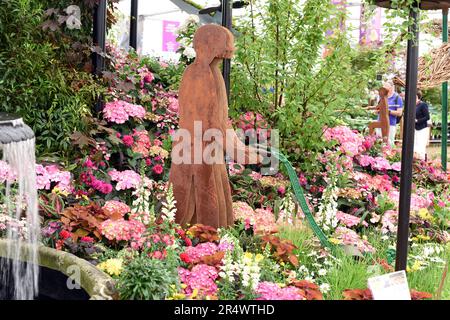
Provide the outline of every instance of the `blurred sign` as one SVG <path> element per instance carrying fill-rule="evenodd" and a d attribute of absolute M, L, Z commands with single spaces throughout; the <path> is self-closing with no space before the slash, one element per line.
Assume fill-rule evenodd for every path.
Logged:
<path fill-rule="evenodd" d="M 177 36 L 176 31 L 180 24 L 180 22 L 176 21 L 171 21 L 163 20 L 163 33 L 162 40 L 163 44 L 162 47 L 162 51 L 167 52 L 176 52 L 179 46 L 179 45 L 176 40 Z"/>
<path fill-rule="evenodd" d="M 377 46 L 381 44 L 381 29 L 382 25 L 381 21 L 382 17 L 382 13 L 381 8 L 376 8 L 375 12 L 371 13 L 371 17 L 368 17 L 369 13 L 367 12 L 368 8 L 364 5 L 361 5 L 360 28 L 360 44 L 363 46 Z"/>
<path fill-rule="evenodd" d="M 368 279 L 368 286 L 372 293 L 374 300 L 411 300 L 410 292 L 407 281 L 406 274 L 404 270 L 396 272 L 374 277 Z"/>

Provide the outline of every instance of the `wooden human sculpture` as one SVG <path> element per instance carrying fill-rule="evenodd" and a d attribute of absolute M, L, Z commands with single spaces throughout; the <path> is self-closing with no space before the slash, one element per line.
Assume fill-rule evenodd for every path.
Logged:
<path fill-rule="evenodd" d="M 169 180 L 173 187 L 174 196 L 177 204 L 176 222 L 182 225 L 200 223 L 218 228 L 229 226 L 234 223 L 231 193 L 224 156 L 225 152 L 234 160 L 243 164 L 248 164 L 260 162 L 262 158 L 257 155 L 254 149 L 246 147 L 239 139 L 228 123 L 228 101 L 223 77 L 219 66 L 223 59 L 232 57 L 234 50 L 234 38 L 231 32 L 223 27 L 211 24 L 200 27 L 195 33 L 193 43 L 196 54 L 196 59 L 184 72 L 179 91 L 179 125 L 182 138 L 178 137 L 174 139 L 172 154 L 172 163 Z M 200 152 L 212 147 L 215 151 L 216 162 L 212 163 L 205 160 Z M 212 128 L 220 133 L 223 138 L 210 138 L 206 132 Z"/>
<path fill-rule="evenodd" d="M 388 90 L 382 86 L 379 91 L 380 100 L 376 108 L 379 114 L 379 120 L 369 123 L 369 135 L 373 135 L 376 128 L 380 128 L 382 133 L 383 140 L 388 143 L 390 126 L 389 120 L 388 97 L 387 99 L 388 94 Z"/>

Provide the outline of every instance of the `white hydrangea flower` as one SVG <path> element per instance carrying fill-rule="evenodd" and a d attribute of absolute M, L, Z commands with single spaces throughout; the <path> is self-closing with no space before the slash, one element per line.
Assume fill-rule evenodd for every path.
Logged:
<path fill-rule="evenodd" d="M 183 52 L 183 55 L 190 59 L 194 59 L 196 57 L 196 53 L 193 47 L 186 47 Z"/>

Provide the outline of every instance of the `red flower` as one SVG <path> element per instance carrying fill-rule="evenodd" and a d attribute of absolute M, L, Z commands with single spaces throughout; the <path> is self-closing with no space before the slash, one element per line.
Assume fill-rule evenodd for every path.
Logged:
<path fill-rule="evenodd" d="M 82 241 L 80 242 L 93 243 L 94 241 L 94 239 L 92 237 L 86 236 L 84 238 L 83 236 L 80 240 Z"/>
<path fill-rule="evenodd" d="M 192 242 L 191 239 L 186 237 L 184 240 L 186 244 L 186 246 L 190 246 L 188 247 L 192 246 Z"/>
<path fill-rule="evenodd" d="M 286 191 L 284 186 L 280 186 L 277 190 L 277 191 L 280 195 L 284 195 Z"/>
<path fill-rule="evenodd" d="M 62 230 L 59 235 L 60 235 L 61 239 L 65 240 L 70 237 L 71 237 L 72 234 L 66 230 Z"/>
<path fill-rule="evenodd" d="M 191 261 L 191 260 L 188 255 L 187 253 L 181 253 L 180 255 L 180 259 L 184 262 L 189 264 Z"/>
<path fill-rule="evenodd" d="M 175 229 L 175 230 L 180 237 L 185 237 L 185 233 L 184 230 L 180 229 Z"/>
<path fill-rule="evenodd" d="M 123 142 L 125 146 L 129 147 L 133 145 L 134 144 L 134 140 L 132 136 L 130 135 L 124 135 L 122 139 Z"/>
<path fill-rule="evenodd" d="M 162 166 L 158 164 L 159 165 L 155 165 L 152 170 L 153 170 L 154 173 L 159 175 L 160 174 L 163 172 L 163 168 Z"/>

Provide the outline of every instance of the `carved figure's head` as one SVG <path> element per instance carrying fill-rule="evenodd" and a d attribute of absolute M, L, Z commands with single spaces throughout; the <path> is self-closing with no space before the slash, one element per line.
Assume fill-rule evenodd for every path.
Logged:
<path fill-rule="evenodd" d="M 217 25 L 211 24 L 200 27 L 195 33 L 193 41 L 193 45 L 197 55 L 196 61 L 200 63 L 206 63 L 210 64 L 214 59 L 231 59 L 235 50 L 234 43 L 234 36 L 227 28 Z"/>

